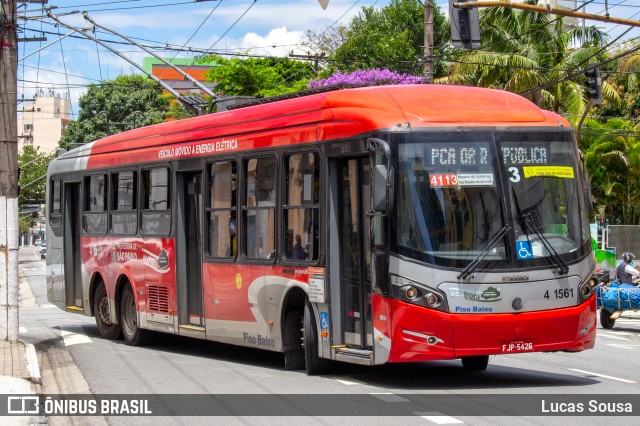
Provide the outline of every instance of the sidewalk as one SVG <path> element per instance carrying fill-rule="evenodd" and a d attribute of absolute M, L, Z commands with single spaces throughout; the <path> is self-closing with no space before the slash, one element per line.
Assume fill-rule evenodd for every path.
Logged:
<path fill-rule="evenodd" d="M 0 340 L 0 394 L 21 395 L 42 394 L 42 379 L 36 351 L 33 345 L 19 341 L 8 341 Z M 3 424 L 16 425 L 29 425 L 46 423 L 45 417 L 16 416 L 1 419 Z M 19 276 L 20 308 L 24 306 L 25 302 L 30 306 L 36 303 L 29 286 L 23 278 Z"/>
<path fill-rule="evenodd" d="M 0 356 L 2 363 L 0 367 L 0 393 L 12 395 L 41 394 L 41 378 L 35 348 L 31 345 L 18 341 L 11 342 L 2 340 L 0 343 Z M 46 422 L 43 417 L 13 416 L 15 417 L 7 417 L 2 419 L 3 425 L 26 425 L 41 424 Z"/>

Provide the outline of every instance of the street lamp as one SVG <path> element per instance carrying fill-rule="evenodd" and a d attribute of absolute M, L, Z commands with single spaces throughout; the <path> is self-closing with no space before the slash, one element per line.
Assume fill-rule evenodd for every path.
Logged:
<path fill-rule="evenodd" d="M 137 128 L 136 121 L 136 115 L 139 114 L 141 115 L 144 120 L 144 113 L 141 111 L 137 110 L 132 113 L 133 117 L 133 127 L 134 129 Z"/>
<path fill-rule="evenodd" d="M 110 130 L 109 128 L 110 126 L 109 119 L 107 110 L 102 110 L 104 111 L 101 111 L 93 117 L 97 119 L 100 115 L 105 114 L 106 118 L 106 124 L 107 136 L 111 135 L 110 134 Z"/>

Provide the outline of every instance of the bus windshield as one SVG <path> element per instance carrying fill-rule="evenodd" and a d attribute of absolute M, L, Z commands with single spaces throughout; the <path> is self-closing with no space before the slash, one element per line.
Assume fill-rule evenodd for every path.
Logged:
<path fill-rule="evenodd" d="M 569 132 L 487 132 L 456 133 L 416 133 L 396 144 L 398 164 L 395 217 L 392 221 L 393 247 L 400 254 L 425 262 L 446 267 L 463 268 L 471 262 L 481 260 L 478 268 L 509 268 L 515 266 L 549 266 L 549 261 L 562 264 L 578 259 L 585 253 L 589 232 L 580 183 L 574 143 Z"/>

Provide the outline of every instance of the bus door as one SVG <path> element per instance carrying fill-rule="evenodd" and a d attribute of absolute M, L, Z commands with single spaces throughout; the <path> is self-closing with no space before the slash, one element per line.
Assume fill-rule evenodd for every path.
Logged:
<path fill-rule="evenodd" d="M 64 225 L 63 230 L 64 234 L 63 243 L 64 277 L 66 310 L 83 311 L 82 282 L 81 266 L 82 264 L 80 240 L 81 228 L 81 182 L 65 182 L 63 194 L 64 198 L 63 204 L 64 208 Z"/>
<path fill-rule="evenodd" d="M 368 157 L 339 159 L 337 170 L 338 201 L 337 206 L 338 234 L 341 305 L 341 317 L 343 344 L 358 349 L 373 348 L 373 330 L 371 314 L 371 285 L 369 267 L 371 252 L 369 239 L 370 219 L 367 214 L 370 210 L 370 162 Z"/>
<path fill-rule="evenodd" d="M 200 329 L 204 330 L 204 318 L 202 278 L 202 172 L 178 172 L 177 177 L 178 211 L 177 220 L 176 249 L 178 253 L 177 264 L 178 279 L 177 284 L 179 315 L 179 325 L 184 328 Z"/>

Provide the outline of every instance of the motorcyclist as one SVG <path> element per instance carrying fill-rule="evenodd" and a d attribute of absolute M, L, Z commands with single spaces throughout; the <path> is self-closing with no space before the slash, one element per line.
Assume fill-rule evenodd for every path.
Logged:
<path fill-rule="evenodd" d="M 616 272 L 616 279 L 621 283 L 633 284 L 633 277 L 640 277 L 640 271 L 639 271 L 633 267 L 633 260 L 636 256 L 633 254 L 628 252 L 624 252 L 622 256 L 622 260 L 621 264 L 617 267 Z"/>

